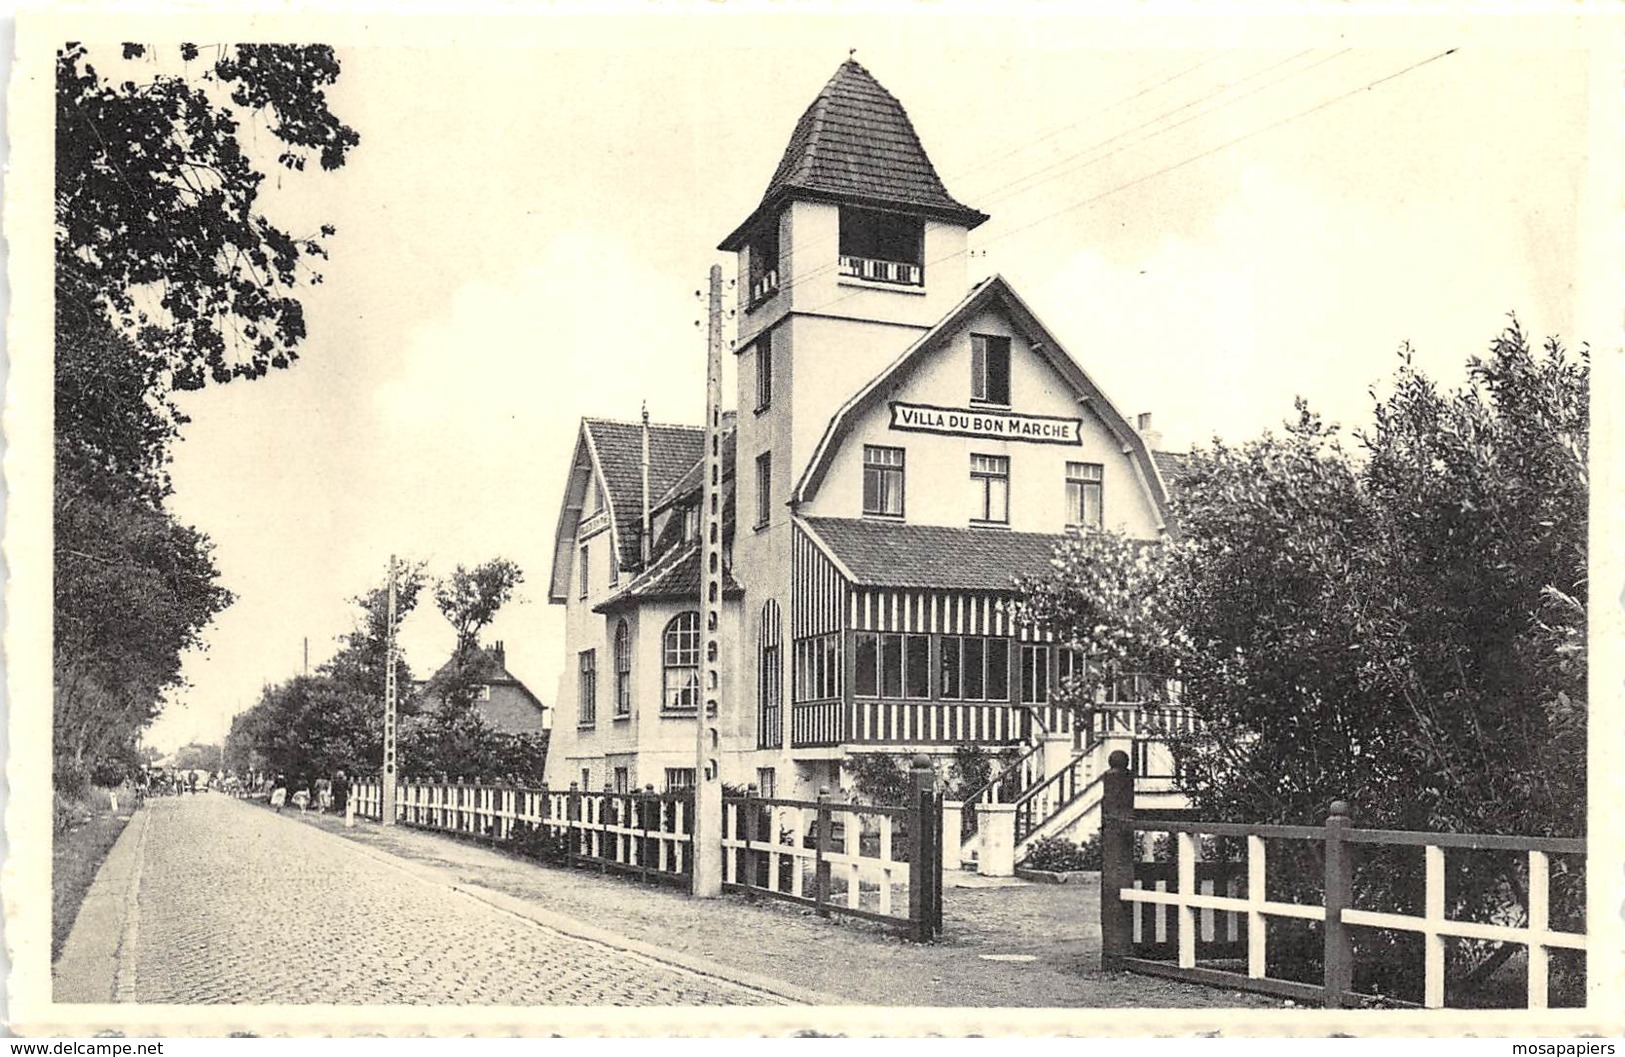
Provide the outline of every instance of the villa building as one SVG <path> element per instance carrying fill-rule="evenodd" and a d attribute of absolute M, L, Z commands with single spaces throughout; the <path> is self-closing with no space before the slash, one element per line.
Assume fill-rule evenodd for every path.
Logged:
<path fill-rule="evenodd" d="M 900 104 L 856 61 L 845 62 L 801 117 L 761 201 L 718 247 L 738 258 L 737 411 L 727 416 L 724 453 L 721 767 L 725 781 L 786 798 L 851 787 L 843 765 L 855 752 L 951 754 L 959 744 L 1025 748 L 1047 775 L 1090 755 L 1070 711 L 1051 701 L 1073 655 L 1004 615 L 1017 577 L 1048 572 L 1055 545 L 1068 533 L 1107 529 L 1150 540 L 1168 531 L 1165 486 L 1145 415 L 1136 429 L 1001 276 L 968 281 L 967 235 L 989 217 L 950 196 Z M 693 782 L 700 654 L 702 430 L 699 426 L 583 420 L 558 525 L 549 600 L 566 607 L 568 657 L 548 765 L 550 786 L 675 789 Z"/>

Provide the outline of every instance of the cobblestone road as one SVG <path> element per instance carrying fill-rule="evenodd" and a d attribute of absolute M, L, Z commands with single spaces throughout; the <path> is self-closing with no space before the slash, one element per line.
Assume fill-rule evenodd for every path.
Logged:
<path fill-rule="evenodd" d="M 547 928 L 379 861 L 332 835 L 216 793 L 148 801 L 133 949 L 121 952 L 119 1000 L 155 1003 L 380 1003 L 534 1005 L 753 1005 L 783 1001 L 777 996 Z"/>

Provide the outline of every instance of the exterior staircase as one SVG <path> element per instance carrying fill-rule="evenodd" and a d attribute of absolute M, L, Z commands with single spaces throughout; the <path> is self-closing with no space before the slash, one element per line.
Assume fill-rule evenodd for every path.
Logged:
<path fill-rule="evenodd" d="M 1072 711 L 1071 722 L 1053 724 L 1016 760 L 994 775 L 986 785 L 967 796 L 962 810 L 960 862 L 969 866 L 978 860 L 983 838 L 977 806 L 988 804 L 1014 805 L 1014 861 L 1020 863 L 1034 842 L 1053 836 L 1081 842 L 1099 832 L 1104 778 L 1112 751 L 1128 751 L 1136 774 L 1136 806 L 1146 808 L 1184 807 L 1188 805 L 1172 774 L 1172 758 L 1165 739 L 1167 732 L 1189 729 L 1191 714 L 1176 702 L 1144 701 L 1103 705 Z"/>

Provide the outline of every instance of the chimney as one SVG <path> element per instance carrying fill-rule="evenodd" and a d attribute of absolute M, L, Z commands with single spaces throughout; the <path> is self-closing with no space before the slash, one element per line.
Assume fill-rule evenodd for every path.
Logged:
<path fill-rule="evenodd" d="M 490 651 L 497 665 L 505 667 L 505 647 L 503 641 L 499 640 L 493 644 Z"/>
<path fill-rule="evenodd" d="M 1152 428 L 1152 413 L 1144 412 L 1137 415 L 1137 430 L 1141 435 L 1146 445 L 1149 450 L 1159 450 L 1164 442 L 1160 431 Z"/>
<path fill-rule="evenodd" d="M 647 569 L 651 563 L 652 553 L 652 531 L 650 481 L 650 438 L 649 417 L 646 400 L 642 406 L 641 453 L 642 512 L 640 536 L 642 569 Z M 611 560 L 618 560 L 613 554 Z"/>

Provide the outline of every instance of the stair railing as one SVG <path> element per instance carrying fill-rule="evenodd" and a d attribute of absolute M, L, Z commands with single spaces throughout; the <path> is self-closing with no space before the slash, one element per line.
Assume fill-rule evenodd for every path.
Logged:
<path fill-rule="evenodd" d="M 1043 780 L 1043 745 L 1040 741 L 1008 765 L 994 774 L 988 782 L 964 796 L 961 827 L 961 843 L 969 840 L 978 832 L 979 820 L 976 804 L 1012 803 L 1028 790 Z"/>
<path fill-rule="evenodd" d="M 1015 802 L 1015 839 L 1018 846 L 1057 813 L 1094 791 L 1097 795 L 1106 771 L 1085 782 L 1084 776 L 1091 757 L 1084 755 L 1075 757 L 1069 764 L 1022 794 Z"/>

